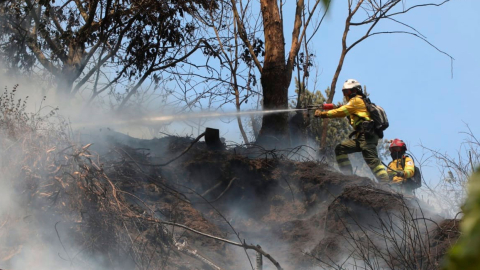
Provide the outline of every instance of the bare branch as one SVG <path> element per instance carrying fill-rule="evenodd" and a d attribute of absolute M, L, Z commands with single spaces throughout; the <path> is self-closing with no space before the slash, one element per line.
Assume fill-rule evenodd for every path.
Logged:
<path fill-rule="evenodd" d="M 422 40 L 439 52 L 447 56 L 452 60 L 456 60 L 451 55 L 440 49 L 430 42 L 425 38 L 418 34 L 405 31 L 381 31 L 383 32 L 378 32 L 372 33 L 367 36 L 363 37 L 349 47 L 350 50 L 354 45 L 355 45 L 359 43 L 360 41 L 372 36 L 382 34 L 406 34 L 414 36 Z"/>
<path fill-rule="evenodd" d="M 46 40 L 50 47 L 53 52 L 64 62 L 66 61 L 66 56 L 64 52 L 59 48 L 58 44 L 54 43 L 53 41 L 45 31 L 45 30 L 40 29 L 39 31 L 43 38 Z M 39 28 L 41 24 L 40 20 L 34 10 L 34 7 L 31 1 L 32 0 L 26 0 L 27 5 L 34 20 L 37 28 Z"/>
<path fill-rule="evenodd" d="M 243 23 L 238 13 L 238 11 L 236 7 L 236 2 L 235 0 L 231 0 L 232 5 L 232 9 L 234 13 L 235 18 L 237 22 L 239 35 L 242 40 L 247 47 L 254 62 L 256 66 L 260 73 L 262 73 L 263 68 L 254 52 L 253 47 L 250 42 L 247 35 L 244 24 Z"/>

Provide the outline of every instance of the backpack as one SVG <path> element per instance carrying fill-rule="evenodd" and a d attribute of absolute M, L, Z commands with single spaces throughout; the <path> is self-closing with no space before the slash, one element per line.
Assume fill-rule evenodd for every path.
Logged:
<path fill-rule="evenodd" d="M 370 117 L 374 122 L 374 130 L 380 138 L 383 138 L 383 131 L 389 127 L 389 124 L 387 116 L 385 110 L 380 106 L 376 105 L 376 104 L 371 102 L 369 98 L 365 97 L 362 98 L 370 115 Z"/>
<path fill-rule="evenodd" d="M 416 189 L 421 187 L 422 185 L 422 177 L 421 172 L 419 167 L 415 166 L 414 167 L 414 173 L 413 177 L 409 178 L 407 178 L 406 184 L 410 186 L 412 189 Z M 404 169 L 405 167 L 405 160 L 408 155 L 405 155 L 403 159 L 402 160 L 402 165 Z"/>

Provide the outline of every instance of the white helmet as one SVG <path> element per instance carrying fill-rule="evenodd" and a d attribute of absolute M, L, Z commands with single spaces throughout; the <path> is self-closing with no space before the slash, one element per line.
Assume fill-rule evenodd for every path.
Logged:
<path fill-rule="evenodd" d="M 348 79 L 348 81 L 347 79 L 343 85 L 343 88 L 341 89 L 350 89 L 357 88 L 361 91 L 362 90 L 361 85 L 357 80 L 353 79 Z"/>

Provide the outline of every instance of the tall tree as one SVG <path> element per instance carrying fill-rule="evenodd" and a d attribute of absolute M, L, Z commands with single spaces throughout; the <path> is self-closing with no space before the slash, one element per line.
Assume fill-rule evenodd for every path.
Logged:
<path fill-rule="evenodd" d="M 94 97 L 122 79 L 135 80 L 141 83 L 156 71 L 170 67 L 182 61 L 200 46 L 200 40 L 195 40 L 195 26 L 191 21 L 193 17 L 186 15 L 205 9 L 214 8 L 209 0 L 154 1 L 120 0 L 65 0 L 61 1 L 49 0 L 44 1 L 26 0 L 4 0 L 0 5 L 0 19 L 1 23 L 0 36 L 1 43 L 0 48 L 1 59 L 14 71 L 30 72 L 38 64 L 53 75 L 57 82 L 57 92 L 64 97 L 70 97 L 77 93 L 82 86 L 91 81 L 97 82 L 101 69 L 108 73 L 116 73 L 113 77 L 105 79 L 105 86 L 91 94 Z M 136 90 L 135 85 L 126 96 L 127 100 Z"/>
<path fill-rule="evenodd" d="M 283 7 L 286 2 L 270 1 L 260 1 L 258 7 L 255 2 L 228 0 L 219 2 L 219 9 L 209 12 L 209 16 L 198 18 L 204 23 L 206 32 L 204 36 L 212 46 L 203 52 L 208 56 L 217 58 L 219 63 L 208 60 L 200 63 L 197 66 L 207 63 L 208 80 L 216 83 L 209 83 L 203 92 L 195 88 L 195 103 L 203 98 L 206 103 L 215 95 L 219 107 L 229 103 L 234 103 L 237 110 L 260 91 L 255 90 L 260 80 L 262 94 L 261 102 L 264 109 L 288 109 L 288 89 L 291 81 L 293 69 L 298 66 L 298 55 L 302 44 L 306 43 L 306 30 L 322 3 L 328 3 L 328 1 L 316 1 L 310 6 L 308 1 L 298 1 L 295 5 L 297 13 L 290 13 L 295 19 L 293 38 L 287 57 L 283 25 Z M 260 134 L 257 138 L 257 143 L 273 146 L 289 144 L 288 114 L 264 115 Z M 244 142 L 249 142 L 240 117 L 236 117 Z M 202 78 L 201 71 L 196 77 Z"/>
<path fill-rule="evenodd" d="M 247 32 L 248 10 L 252 4 L 250 1 L 239 1 L 231 0 L 231 4 L 236 21 L 239 28 L 240 37 L 244 44 L 251 60 L 259 71 L 263 95 L 263 106 L 265 110 L 278 109 L 286 109 L 288 106 L 288 89 L 290 85 L 295 64 L 295 60 L 300 50 L 301 45 L 305 38 L 307 29 L 312 19 L 315 15 L 322 5 L 328 5 L 329 1 L 323 0 L 317 0 L 312 3 L 301 0 L 296 1 L 292 34 L 290 48 L 287 55 L 285 40 L 283 13 L 283 8 L 284 2 L 280 2 L 276 0 L 260 0 L 260 8 L 261 14 L 264 45 L 264 56 L 262 60 L 259 57 L 258 51 L 256 51 L 253 42 L 259 38 L 255 36 L 255 32 Z M 283 112 L 282 114 L 268 114 L 264 115 L 261 129 L 257 142 L 270 147 L 281 145 L 289 145 L 288 114 Z"/>

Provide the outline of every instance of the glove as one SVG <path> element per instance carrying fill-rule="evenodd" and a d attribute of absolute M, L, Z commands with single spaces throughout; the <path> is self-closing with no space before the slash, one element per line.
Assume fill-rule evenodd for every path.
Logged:
<path fill-rule="evenodd" d="M 402 171 L 398 171 L 397 173 L 396 171 L 396 176 L 398 177 L 402 177 L 402 179 L 405 175 L 406 174 Z"/>
<path fill-rule="evenodd" d="M 323 118 L 327 118 L 327 112 L 322 111 L 320 110 L 316 110 L 315 113 L 315 115 L 313 116 Z"/>

